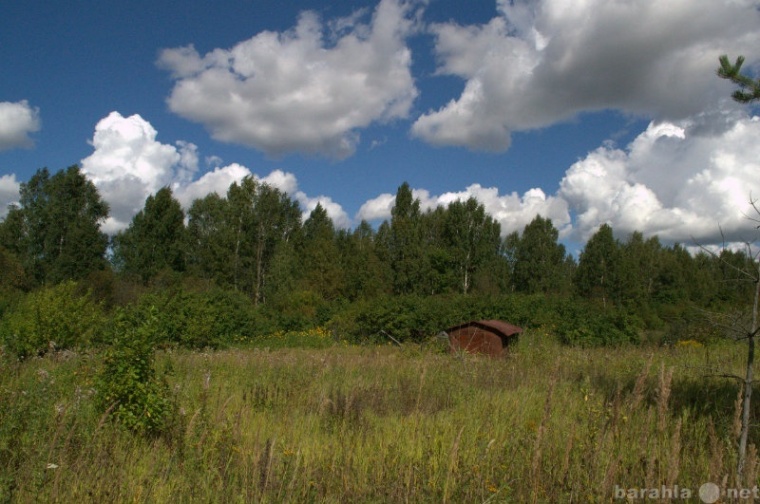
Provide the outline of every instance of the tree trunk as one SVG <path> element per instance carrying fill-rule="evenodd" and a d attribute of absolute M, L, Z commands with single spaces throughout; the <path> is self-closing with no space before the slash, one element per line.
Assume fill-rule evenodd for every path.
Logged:
<path fill-rule="evenodd" d="M 464 267 L 463 288 L 463 295 L 467 295 L 469 290 L 470 284 L 470 274 L 469 276 L 470 270 L 471 252 L 472 251 L 468 250 L 465 259 Z"/>
<path fill-rule="evenodd" d="M 747 336 L 748 347 L 746 373 L 744 381 L 744 394 L 742 406 L 742 422 L 739 443 L 739 447 L 737 471 L 737 483 L 741 486 L 743 482 L 743 475 L 746 459 L 747 444 L 750 426 L 750 418 L 751 400 L 753 388 L 754 372 L 755 337 L 758 331 L 758 304 L 760 301 L 760 266 L 758 266 L 758 276 L 755 278 L 756 286 L 753 305 L 752 322 L 750 330 Z"/>
<path fill-rule="evenodd" d="M 239 290 L 240 260 L 240 251 L 242 238 L 243 226 L 243 217 L 242 212 L 239 216 L 237 229 L 236 232 L 236 239 L 234 249 L 233 278 L 233 285 L 235 290 L 238 291 Z"/>
<path fill-rule="evenodd" d="M 260 223 L 259 226 L 257 239 L 256 258 L 256 274 L 254 292 L 254 306 L 259 306 L 262 296 L 263 274 L 264 271 L 263 264 L 265 242 L 265 229 L 263 223 Z"/>

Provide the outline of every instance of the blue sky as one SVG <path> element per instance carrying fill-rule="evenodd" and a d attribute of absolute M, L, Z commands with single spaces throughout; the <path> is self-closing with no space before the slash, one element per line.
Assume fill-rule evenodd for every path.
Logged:
<path fill-rule="evenodd" d="M 723 239 L 744 240 L 750 227 L 746 219 L 750 194 L 760 195 L 760 119 L 727 99 L 732 86 L 714 77 L 719 54 L 746 55 L 750 72 L 760 63 L 760 1 L 640 0 L 480 0 L 464 3 L 451 0 L 295 1 L 26 1 L 0 4 L 0 213 L 18 198 L 18 186 L 42 166 L 55 170 L 79 163 L 112 206 L 112 216 L 104 226 L 110 233 L 123 229 L 150 193 L 168 184 L 184 204 L 250 174 L 285 190 L 307 211 L 321 201 L 338 226 L 351 227 L 363 218 L 376 221 L 389 217 L 396 188 L 407 180 L 426 208 L 474 195 L 502 225 L 503 234 L 520 229 L 538 213 L 552 218 L 567 243 L 580 244 L 603 223 L 610 223 L 622 239 L 635 229 L 666 241 L 717 243 Z"/>

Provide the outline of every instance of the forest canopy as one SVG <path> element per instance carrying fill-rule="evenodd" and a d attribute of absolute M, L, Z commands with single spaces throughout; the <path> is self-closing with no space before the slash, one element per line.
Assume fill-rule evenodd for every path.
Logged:
<path fill-rule="evenodd" d="M 22 187 L 19 205 L 11 207 L 0 227 L 0 282 L 2 333 L 7 346 L 16 313 L 34 309 L 27 302 L 42 292 L 55 298 L 62 285 L 76 285 L 75 291 L 95 303 L 106 314 L 118 308 L 145 309 L 149 305 L 165 311 L 165 342 L 197 346 L 229 344 L 233 338 L 250 339 L 267 333 L 329 326 L 343 336 L 363 341 L 382 331 L 393 330 L 399 338 L 425 339 L 444 326 L 475 318 L 503 318 L 528 326 L 552 328 L 558 338 L 567 343 L 591 345 L 698 336 L 706 331 L 695 331 L 684 315 L 695 310 L 730 311 L 747 303 L 752 286 L 738 282 L 736 273 L 753 260 L 745 252 L 725 249 L 717 253 L 690 253 L 682 244 L 663 245 L 656 236 L 646 237 L 637 231 L 621 240 L 609 225 L 600 226 L 576 259 L 567 252 L 552 221 L 538 214 L 522 231 L 502 237 L 500 226 L 473 197 L 423 212 L 408 183 L 399 185 L 391 218 L 374 227 L 364 220 L 352 230 L 337 229 L 320 204 L 304 220 L 298 203 L 281 191 L 250 177 L 232 184 L 224 197 L 214 193 L 194 201 L 185 212 L 168 186 L 151 195 L 126 229 L 109 238 L 100 229 L 110 208 L 76 165 L 53 174 L 42 168 Z"/>

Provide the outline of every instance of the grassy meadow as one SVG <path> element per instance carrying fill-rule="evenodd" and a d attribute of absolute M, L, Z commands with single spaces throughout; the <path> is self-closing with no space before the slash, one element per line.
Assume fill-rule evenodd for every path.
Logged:
<path fill-rule="evenodd" d="M 98 354 L 64 353 L 20 362 L 0 358 L 0 502 L 546 502 L 615 502 L 615 488 L 655 488 L 674 485 L 695 490 L 708 481 L 731 487 L 735 462 L 737 382 L 707 375 L 709 369 L 741 373 L 746 349 L 737 343 L 712 346 L 685 343 L 670 347 L 573 348 L 559 345 L 551 336 L 535 331 L 526 333 L 510 355 L 502 359 L 447 355 L 437 341 L 400 348 L 388 345 L 314 344 L 315 349 L 275 344 L 204 353 L 181 350 L 159 351 L 155 367 L 165 375 L 177 410 L 165 435 L 153 439 L 134 435 L 95 410 L 93 380 L 103 360 Z M 751 446 L 745 482 L 757 482 L 757 452 Z"/>

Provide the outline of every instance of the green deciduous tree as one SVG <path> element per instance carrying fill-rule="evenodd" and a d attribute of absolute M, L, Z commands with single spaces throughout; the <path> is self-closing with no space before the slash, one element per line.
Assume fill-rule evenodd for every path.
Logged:
<path fill-rule="evenodd" d="M 147 198 L 144 208 L 134 216 L 128 229 L 116 235 L 113 240 L 114 262 L 122 272 L 139 276 L 146 282 L 162 270 L 181 272 L 185 270 L 185 250 L 186 242 L 184 220 L 184 213 L 179 203 L 173 196 L 170 188 L 166 187 Z"/>
<path fill-rule="evenodd" d="M 251 287 L 254 303 L 258 304 L 265 301 L 264 290 L 268 280 L 269 268 L 278 246 L 291 240 L 301 227 L 301 214 L 298 204 L 281 191 L 266 184 L 258 184 L 247 230 L 247 239 L 250 240 L 254 275 Z"/>
<path fill-rule="evenodd" d="M 645 239 L 641 232 L 633 232 L 622 246 L 622 256 L 621 277 L 623 301 L 637 308 L 641 309 L 649 305 L 656 287 L 656 281 L 661 261 L 662 247 L 657 236 Z"/>
<path fill-rule="evenodd" d="M 654 299 L 661 304 L 678 305 L 690 301 L 691 290 L 695 288 L 694 279 L 694 260 L 690 253 L 680 244 L 676 243 L 671 247 L 665 248 L 661 251 L 658 272 L 655 283 Z"/>
<path fill-rule="evenodd" d="M 302 289 L 317 293 L 323 300 L 335 300 L 343 293 L 345 282 L 344 272 L 341 267 L 339 251 L 336 241 L 336 233 L 332 221 L 323 207 L 319 203 L 304 223 L 301 236 L 297 248 L 302 265 L 301 276 Z"/>
<path fill-rule="evenodd" d="M 388 263 L 381 260 L 377 250 L 377 236 L 368 221 L 362 221 L 352 232 L 347 230 L 340 230 L 337 235 L 337 243 L 340 256 L 340 262 L 345 273 L 345 297 L 351 301 L 363 298 L 373 298 L 383 294 L 389 294 L 391 290 L 392 272 Z"/>
<path fill-rule="evenodd" d="M 39 285 L 54 284 L 69 279 L 78 280 L 106 266 L 105 254 L 108 242 L 107 236 L 99 230 L 108 215 L 109 207 L 101 198 L 93 183 L 82 174 L 78 166 L 72 166 L 51 176 L 47 169 L 38 170 L 27 183 L 21 183 L 19 207 L 11 209 L 4 225 L 5 231 L 12 241 L 7 244 L 9 249 L 17 254 L 30 278 Z"/>
<path fill-rule="evenodd" d="M 554 293 L 565 292 L 570 288 L 573 265 L 572 260 L 566 253 L 564 245 L 558 243 L 559 232 L 554 226 L 550 219 L 538 215 L 527 225 L 519 238 L 514 234 L 507 237 L 508 256 L 513 263 L 513 280 L 514 286 L 517 291 L 531 294 L 536 293 Z"/>
<path fill-rule="evenodd" d="M 383 252 L 393 271 L 393 288 L 395 294 L 410 294 L 419 290 L 426 268 L 422 239 L 420 201 L 414 198 L 409 183 L 403 183 L 397 191 L 394 207 L 391 211 L 391 220 L 388 226 L 382 226 L 379 231 L 381 244 L 385 248 Z"/>
<path fill-rule="evenodd" d="M 187 232 L 187 267 L 190 273 L 196 276 L 225 287 L 232 286 L 231 240 L 226 216 L 227 208 L 227 201 L 215 193 L 211 193 L 203 198 L 194 200 L 188 212 L 189 218 Z"/>
<path fill-rule="evenodd" d="M 444 232 L 446 217 L 446 209 L 439 206 L 420 215 L 417 226 L 419 237 L 419 249 L 420 255 L 414 292 L 423 295 L 433 295 L 446 292 L 456 291 L 458 287 L 458 277 L 451 248 L 447 247 Z"/>
<path fill-rule="evenodd" d="M 231 287 L 249 294 L 256 304 L 263 302 L 269 267 L 281 243 L 289 241 L 300 227 L 300 211 L 297 203 L 277 189 L 257 182 L 251 176 L 229 187 L 226 199 L 213 194 L 194 202 L 189 211 L 188 236 L 189 244 L 188 249 L 190 269 L 196 274 L 225 287 Z"/>
<path fill-rule="evenodd" d="M 453 268 L 457 276 L 460 292 L 466 294 L 470 292 L 475 278 L 483 266 L 489 263 L 499 256 L 501 243 L 500 234 L 500 224 L 487 214 L 483 205 L 478 203 L 473 197 L 464 202 L 460 201 L 451 202 L 444 215 L 443 235 L 445 247 L 449 252 Z"/>
<path fill-rule="evenodd" d="M 601 299 L 602 305 L 606 308 L 608 301 L 619 301 L 621 290 L 621 247 L 618 241 L 614 238 L 612 227 L 604 223 L 595 234 L 589 239 L 580 255 L 577 268 L 574 277 L 574 284 L 577 292 L 584 297 Z"/>

